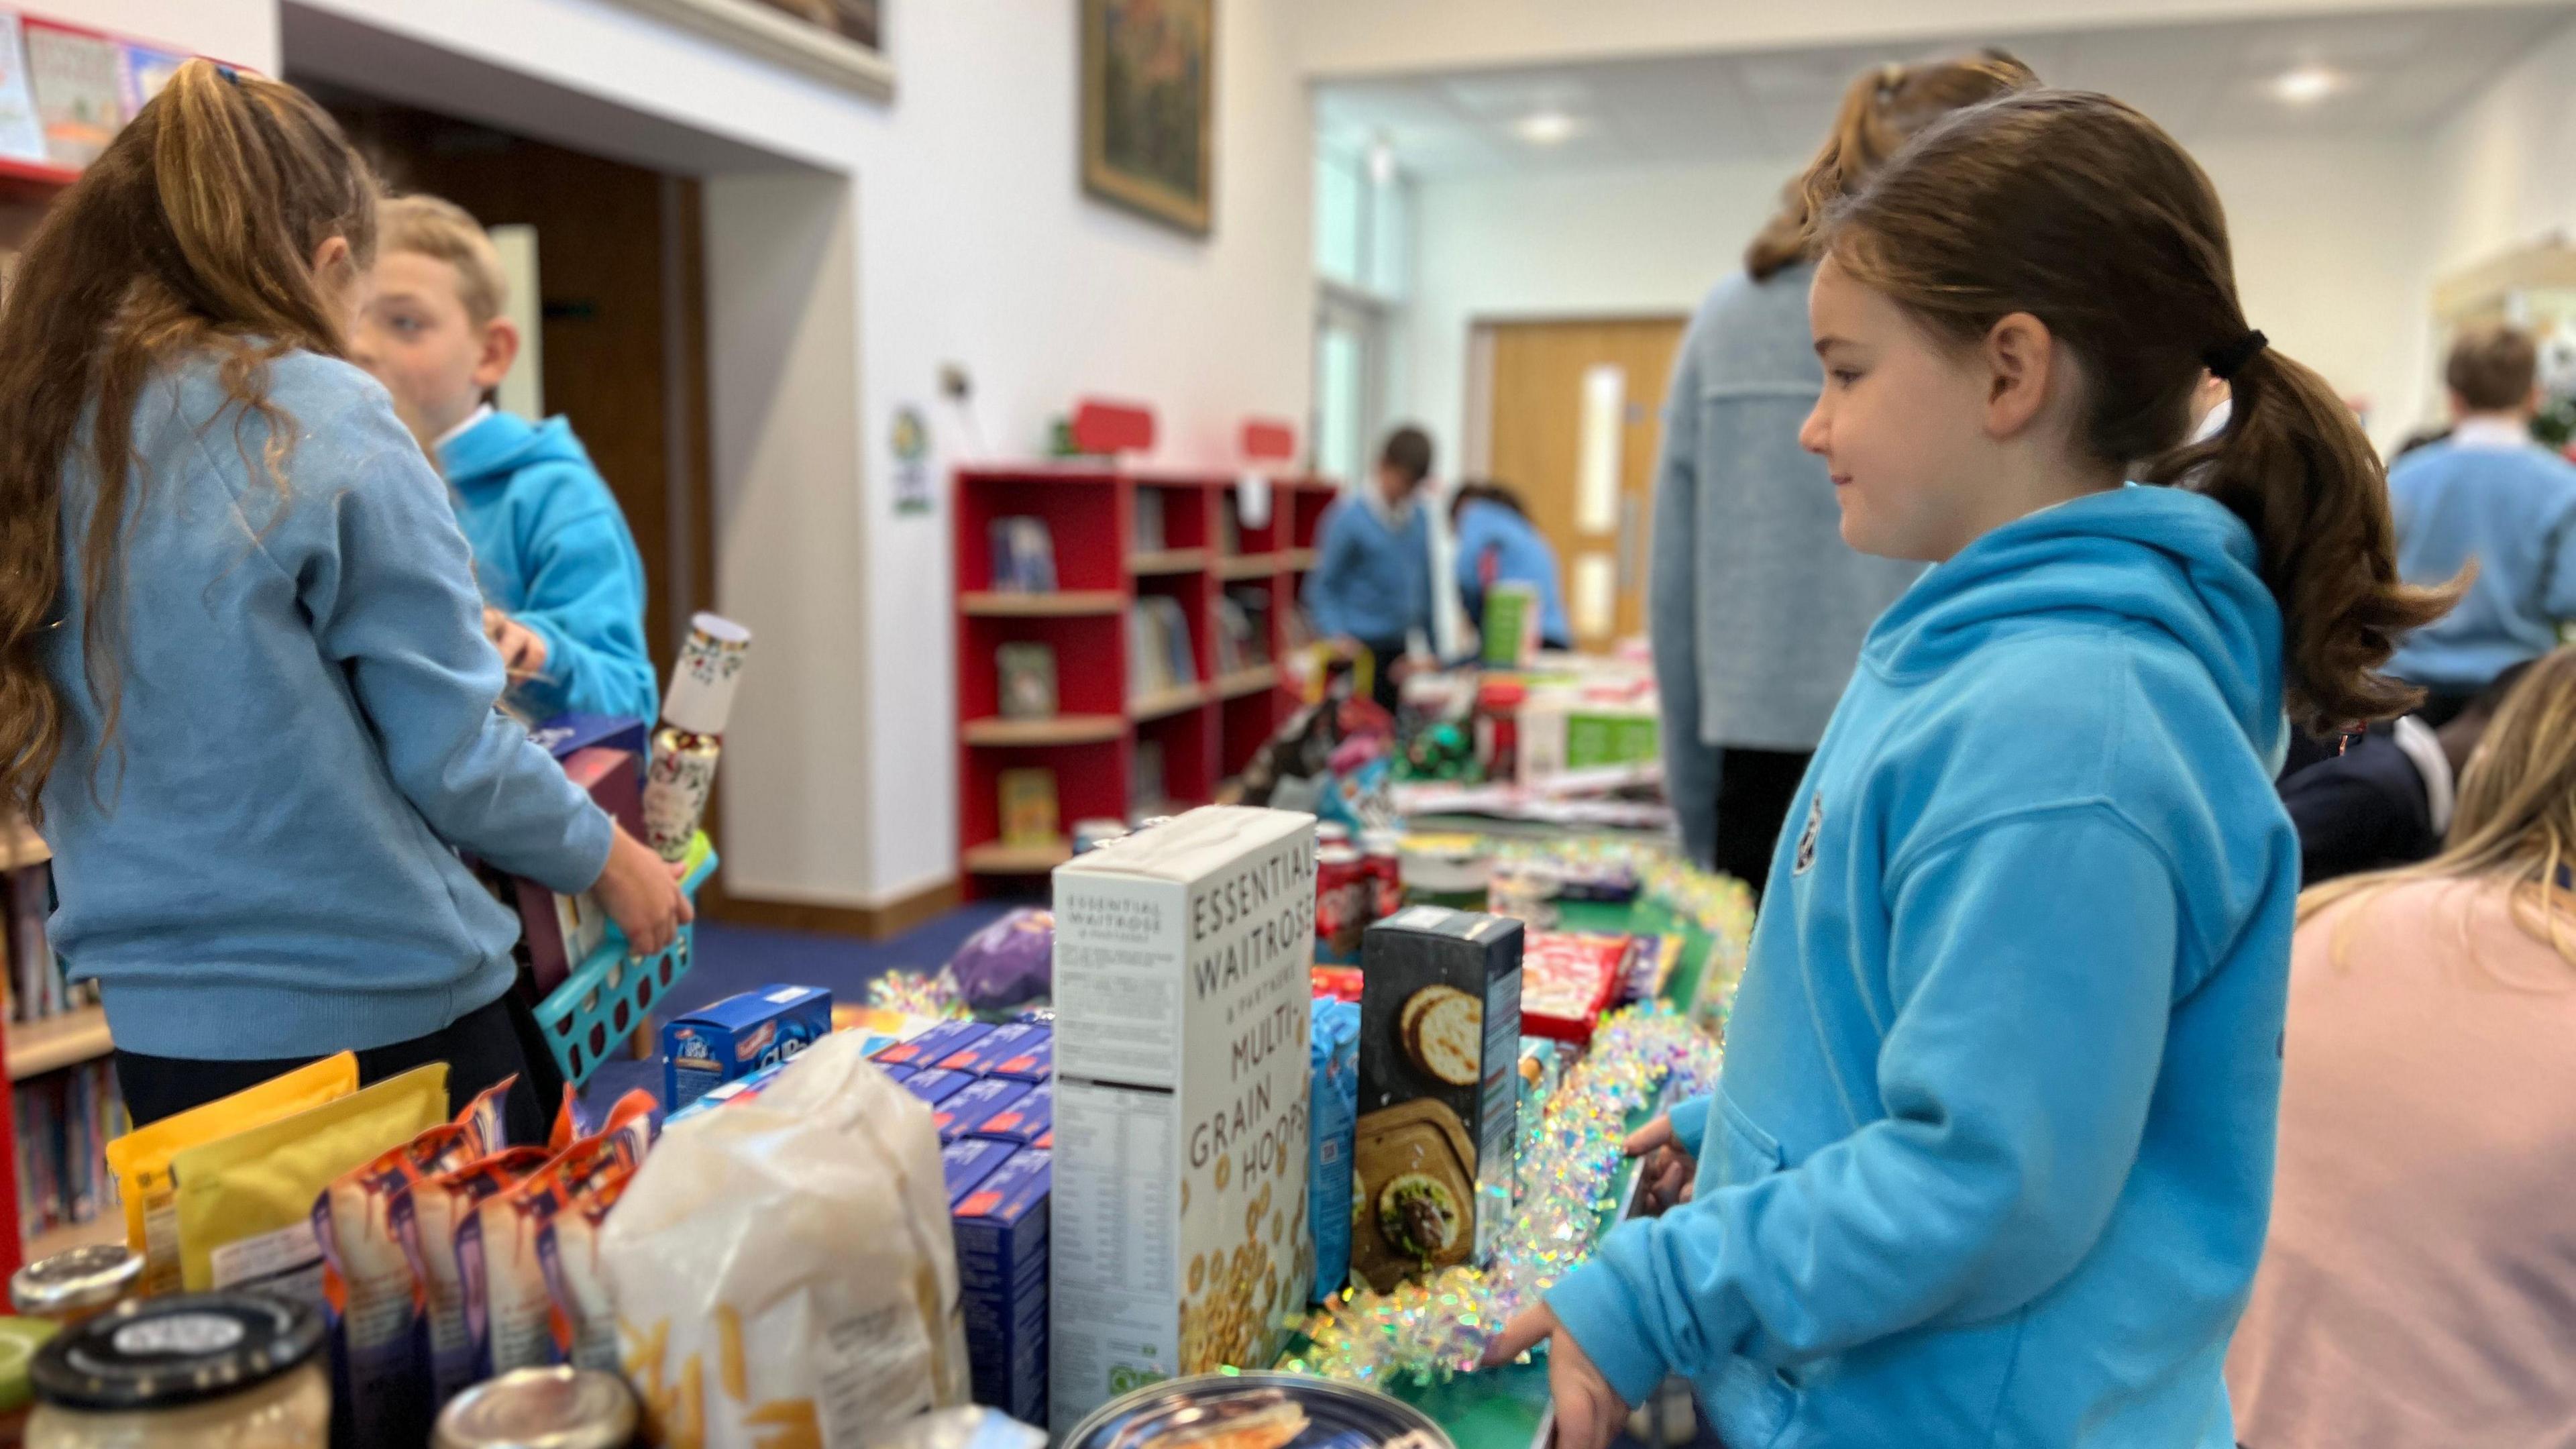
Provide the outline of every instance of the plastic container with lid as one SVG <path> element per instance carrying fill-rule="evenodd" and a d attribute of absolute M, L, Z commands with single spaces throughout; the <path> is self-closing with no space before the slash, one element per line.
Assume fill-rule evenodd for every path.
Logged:
<path fill-rule="evenodd" d="M 321 1314 L 300 1303 L 254 1294 L 217 1292 L 132 1300 L 62 1331 L 37 1354 L 31 1373 L 38 1404 L 27 1428 L 27 1449 L 326 1449 L 329 1437 L 330 1393 L 321 1352 L 325 1329 Z"/>
<path fill-rule="evenodd" d="M 32 1404 L 31 1365 L 36 1353 L 59 1329 L 49 1319 L 0 1317 L 0 1449 L 13 1449 L 21 1444 Z"/>
<path fill-rule="evenodd" d="M 623 1449 L 635 1435 L 638 1415 L 633 1395 L 621 1377 L 597 1370 L 565 1366 L 514 1370 L 465 1391 L 440 1411 L 432 1449 Z"/>
<path fill-rule="evenodd" d="M 136 1294 L 144 1264 L 143 1257 L 120 1242 L 76 1247 L 21 1267 L 9 1281 L 11 1305 L 18 1314 L 66 1325 L 78 1323 Z"/>

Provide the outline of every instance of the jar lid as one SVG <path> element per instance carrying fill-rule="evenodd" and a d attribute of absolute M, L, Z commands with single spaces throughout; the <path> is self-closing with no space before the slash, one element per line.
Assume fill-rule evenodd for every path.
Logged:
<path fill-rule="evenodd" d="M 32 1396 L 30 1373 L 32 1361 L 41 1347 L 57 1332 L 57 1325 L 45 1319 L 0 1317 L 0 1414 L 12 1413 L 25 1408 Z"/>
<path fill-rule="evenodd" d="M 621 1377 L 597 1370 L 565 1367 L 515 1369 L 465 1391 L 439 1412 L 433 1449 L 620 1449 L 632 1439 L 638 1422 L 634 1397 Z"/>
<path fill-rule="evenodd" d="M 35 1358 L 32 1374 L 36 1394 L 44 1402 L 82 1410 L 157 1409 L 229 1395 L 288 1372 L 312 1358 L 323 1343 L 325 1328 L 321 1314 L 301 1303 L 252 1293 L 218 1292 L 129 1300 L 60 1333 Z"/>
<path fill-rule="evenodd" d="M 22 1314 L 56 1315 L 103 1307 L 130 1294 L 144 1267 L 142 1257 L 120 1242 L 76 1247 L 21 1267 L 10 1279 L 11 1305 Z"/>

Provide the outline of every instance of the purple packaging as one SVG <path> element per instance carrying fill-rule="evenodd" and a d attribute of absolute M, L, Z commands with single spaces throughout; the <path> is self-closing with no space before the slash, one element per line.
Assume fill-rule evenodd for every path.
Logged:
<path fill-rule="evenodd" d="M 1011 1142 L 1017 1146 L 1034 1146 L 1037 1139 L 1051 1130 L 1053 1097 L 1051 1084 L 1040 1083 L 1032 1086 L 1008 1106 L 985 1118 L 966 1135 Z M 1000 1084 L 1008 1079 L 989 1079 Z"/>
<path fill-rule="evenodd" d="M 975 1401 L 1002 1408 L 1024 1422 L 1043 1422 L 1046 1409 L 1049 1199 L 1051 1188 L 1051 1153 L 1025 1148 L 1015 1152 L 972 1191 L 952 1201 L 971 1380 Z"/>
<path fill-rule="evenodd" d="M 879 1070 L 891 1080 L 899 1084 L 906 1083 L 917 1074 L 915 1069 L 907 1066 L 879 1064 Z"/>
<path fill-rule="evenodd" d="M 952 1211 L 1013 1155 L 1013 1149 L 1008 1144 L 979 1139 L 962 1139 L 943 1148 L 943 1171 Z"/>
<path fill-rule="evenodd" d="M 1001 1079 L 979 1080 L 938 1105 L 934 1113 L 934 1122 L 943 1145 L 973 1134 L 992 1116 L 1011 1107 L 1029 1092 L 1028 1085 Z"/>
<path fill-rule="evenodd" d="M 945 1055 L 933 1064 L 945 1069 L 964 1071 L 979 1077 L 997 1075 L 1000 1064 L 1020 1057 L 1037 1044 L 1050 1041 L 1053 1032 L 1048 1028 L 1022 1023 L 1011 1023 L 994 1028 L 972 1044 Z"/>
<path fill-rule="evenodd" d="M 988 1075 L 1031 1082 L 1045 1082 L 1051 1080 L 1053 1063 L 1053 1038 L 1051 1030 L 1044 1037 L 1024 1045 L 1021 1051 L 998 1062 Z"/>
<path fill-rule="evenodd" d="M 901 1084 L 914 1095 L 930 1105 L 935 1109 L 970 1085 L 975 1080 L 962 1074 L 935 1070 L 917 1070 Z"/>
<path fill-rule="evenodd" d="M 831 1032 L 832 996 L 826 989 L 773 984 L 733 996 L 673 1019 L 664 1026 L 661 1037 L 665 1060 L 665 1110 L 676 1112 L 715 1088 L 790 1059 Z"/>
<path fill-rule="evenodd" d="M 943 1022 L 909 1040 L 896 1043 L 881 1050 L 871 1059 L 882 1065 L 926 1066 L 978 1040 L 993 1029 L 982 1024 L 968 1021 Z"/>

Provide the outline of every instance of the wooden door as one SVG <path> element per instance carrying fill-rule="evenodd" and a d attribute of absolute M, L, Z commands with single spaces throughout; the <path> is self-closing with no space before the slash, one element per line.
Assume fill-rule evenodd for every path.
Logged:
<path fill-rule="evenodd" d="M 1653 478 L 1666 388 L 1686 318 L 1672 317 L 1480 324 L 1476 345 L 1485 352 L 1479 369 L 1486 380 L 1489 475 L 1521 496 L 1532 520 L 1557 551 L 1569 620 L 1578 648 L 1597 651 L 1645 630 L 1644 591 Z"/>

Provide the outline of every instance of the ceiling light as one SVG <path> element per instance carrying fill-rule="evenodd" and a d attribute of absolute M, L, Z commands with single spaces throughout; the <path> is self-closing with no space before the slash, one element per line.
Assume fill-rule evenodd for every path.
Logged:
<path fill-rule="evenodd" d="M 1367 154 L 1367 170 L 1372 183 L 1381 187 L 1391 185 L 1397 177 L 1397 162 L 1393 145 L 1381 134 L 1372 143 Z"/>
<path fill-rule="evenodd" d="M 2312 105 L 2322 100 L 2341 87 L 2343 78 L 2321 65 L 2307 64 L 2292 68 L 2274 79 L 2270 87 L 2275 97 L 2284 103 L 2296 106 Z"/>
<path fill-rule="evenodd" d="M 1514 130 L 1521 139 L 1534 145 L 1549 146 L 1559 144 L 1570 138 L 1579 129 L 1574 118 L 1558 110 L 1542 110 L 1523 117 L 1514 124 Z"/>

